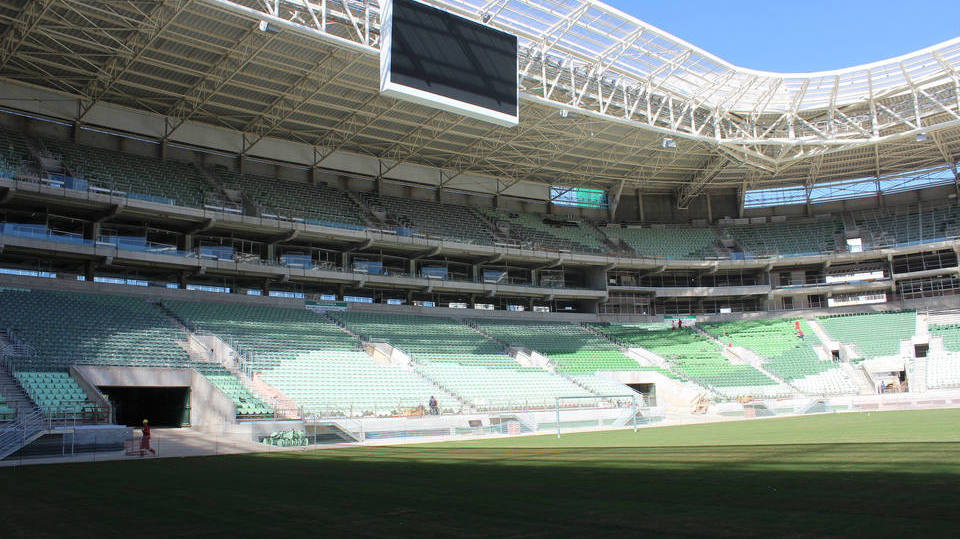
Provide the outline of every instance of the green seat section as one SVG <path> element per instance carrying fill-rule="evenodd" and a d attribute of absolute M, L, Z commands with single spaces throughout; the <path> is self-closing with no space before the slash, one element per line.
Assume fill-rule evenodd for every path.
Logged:
<path fill-rule="evenodd" d="M 818 323 L 832 338 L 840 342 L 854 344 L 864 358 L 869 358 L 898 355 L 900 351 L 900 341 L 913 337 L 916 329 L 916 313 L 911 311 L 877 313 L 849 314 L 824 317 L 818 317 Z"/>
<path fill-rule="evenodd" d="M 34 403 L 48 416 L 69 415 L 78 415 L 93 412 L 95 408 L 94 404 L 88 401 L 86 394 L 68 372 L 52 370 L 48 371 L 30 370 L 22 370 L 18 369 L 13 374 Z"/>
<path fill-rule="evenodd" d="M 73 176 L 85 179 L 92 187 L 123 193 L 132 198 L 196 208 L 202 207 L 206 192 L 212 191 L 200 172 L 193 165 L 170 160 L 163 160 L 76 144 L 60 140 L 42 139 L 48 151 L 61 155 L 64 164 Z"/>
<path fill-rule="evenodd" d="M 538 368 L 525 368 L 504 352 L 502 346 L 464 324 L 449 318 L 422 316 L 393 315 L 359 312 L 330 313 L 353 331 L 374 342 L 380 341 L 388 343 L 406 352 L 416 364 L 417 370 L 449 392 L 459 396 L 480 409 L 524 407 L 545 407 L 555 405 L 556 397 L 563 396 L 589 397 L 593 394 L 565 378 Z M 585 402 L 573 402 L 572 407 Z"/>
<path fill-rule="evenodd" d="M 921 211 L 898 212 L 892 213 L 888 211 L 869 211 L 860 213 L 856 219 L 858 229 L 864 233 L 865 240 L 871 248 L 889 247 L 946 240 L 960 236 L 960 208 L 953 206 L 942 208 L 933 208 Z"/>
<path fill-rule="evenodd" d="M 673 370 L 685 378 L 710 388 L 727 397 L 751 396 L 767 398 L 788 395 L 791 390 L 749 365 L 735 365 L 722 355 L 720 344 L 688 328 L 676 330 L 668 328 L 661 324 L 607 324 L 595 326 L 598 331 L 602 331 L 626 346 L 643 348 L 658 355 L 668 362 Z"/>
<path fill-rule="evenodd" d="M 353 229 L 364 229 L 364 224 L 361 208 L 344 192 L 321 182 L 315 185 L 304 182 L 289 181 L 247 174 L 243 175 L 231 171 L 219 165 L 214 172 L 225 188 L 234 188 L 243 192 L 258 205 L 261 213 L 287 218 L 301 219 L 308 224 Z"/>
<path fill-rule="evenodd" d="M 937 336 L 942 337 L 945 349 L 952 352 L 960 352 L 960 324 L 941 324 L 943 325 L 930 324 L 928 327 L 928 333 L 932 336 Z"/>
<path fill-rule="evenodd" d="M 21 134 L 15 131 L 0 128 L 0 177 L 8 177 L 12 178 L 22 174 L 26 173 L 32 160 L 30 154 L 30 152 L 25 140 Z"/>
<path fill-rule="evenodd" d="M 616 345 L 592 333 L 583 327 L 571 324 L 552 322 L 505 321 L 484 319 L 471 321 L 483 331 L 509 346 L 522 346 L 546 355 L 555 363 L 558 369 L 565 373 L 591 373 L 597 371 L 640 370 L 637 362 L 621 353 Z"/>
<path fill-rule="evenodd" d="M 821 360 L 813 347 L 822 344 L 804 319 L 771 319 L 767 320 L 748 320 L 698 325 L 705 331 L 723 342 L 749 349 L 764 359 L 763 369 L 787 381 L 805 393 L 823 395 L 857 393 L 857 388 L 841 369 L 830 360 Z M 798 322 L 805 339 L 800 339 L 796 329 Z"/>
<path fill-rule="evenodd" d="M 604 254 L 609 250 L 604 243 L 604 237 L 598 231 L 586 224 L 568 225 L 552 225 L 544 222 L 545 216 L 527 213 L 510 213 L 489 209 L 482 210 L 491 221 L 505 223 L 509 228 L 510 236 L 521 244 L 525 249 L 539 249 L 557 251 L 567 251 L 594 254 Z"/>
<path fill-rule="evenodd" d="M 0 294 L 0 323 L 12 330 L 17 339 L 31 346 L 36 353 L 28 357 L 16 358 L 15 371 L 65 371 L 72 365 L 178 368 L 194 368 L 235 401 L 240 415 L 273 413 L 270 407 L 248 391 L 238 379 L 220 365 L 193 361 L 178 343 L 187 341 L 187 335 L 175 326 L 154 306 L 141 299 L 131 297 L 51 291 L 2 290 Z"/>
<path fill-rule="evenodd" d="M 361 348 L 361 343 L 329 320 L 307 310 L 253 305 L 206 303 L 186 301 L 166 301 L 165 305 L 196 330 L 216 335 L 250 358 L 254 370 L 261 373 L 265 381 L 295 401 L 309 414 L 338 415 L 396 415 L 406 408 L 412 408 L 425 403 L 438 389 L 411 370 L 379 365 Z"/>
<path fill-rule="evenodd" d="M 654 228 L 622 227 L 614 225 L 609 225 L 602 229 L 606 235 L 624 242 L 640 256 L 674 259 L 703 259 L 717 256 L 717 245 L 718 239 L 715 233 L 709 228 Z"/>
<path fill-rule="evenodd" d="M 794 256 L 810 254 L 831 253 L 838 249 L 845 250 L 845 245 L 838 245 L 837 238 L 844 232 L 843 221 L 835 219 L 830 219 L 808 223 L 780 223 L 744 226 L 730 226 L 723 230 L 724 236 L 737 240 L 743 247 L 746 252 L 759 256 Z"/>
<path fill-rule="evenodd" d="M 495 238 L 488 224 L 481 218 L 476 209 L 469 207 L 426 200 L 417 200 L 370 193 L 363 193 L 364 200 L 369 206 L 382 208 L 390 220 L 398 225 L 431 237 L 442 238 L 463 243 L 493 245 Z"/>
<path fill-rule="evenodd" d="M 960 387 L 960 324 L 930 324 L 927 329 L 931 337 L 942 337 L 945 353 L 939 354 L 931 354 L 927 359 L 927 388 L 953 388 Z"/>

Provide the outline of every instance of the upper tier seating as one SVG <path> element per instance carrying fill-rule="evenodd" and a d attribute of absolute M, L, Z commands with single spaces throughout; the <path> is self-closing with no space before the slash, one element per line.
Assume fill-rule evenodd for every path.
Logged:
<path fill-rule="evenodd" d="M 864 358 L 870 358 L 896 355 L 900 353 L 900 342 L 913 336 L 916 329 L 916 313 L 912 311 L 872 313 L 818 317 L 818 323 L 831 337 L 840 342 L 854 344 Z"/>
<path fill-rule="evenodd" d="M 363 193 L 364 200 L 371 206 L 380 206 L 402 227 L 427 235 L 469 244 L 494 245 L 495 238 L 486 222 L 477 215 L 477 210 L 468 207 L 452 204 L 443 204 L 435 201 L 415 200 L 384 195 L 380 196 L 370 193 Z"/>
<path fill-rule="evenodd" d="M 856 387 L 843 372 L 833 362 L 821 360 L 812 346 L 821 344 L 805 320 L 798 320 L 805 339 L 800 339 L 796 330 L 796 319 L 773 319 L 769 320 L 747 320 L 710 324 L 700 324 L 701 328 L 721 341 L 749 349 L 766 360 L 763 366 L 767 371 L 791 383 L 805 393 L 816 394 L 847 394 L 856 392 Z"/>
<path fill-rule="evenodd" d="M 740 396 L 773 397 L 789 394 L 789 390 L 750 365 L 732 365 L 721 353 L 719 344 L 688 328 L 675 329 L 663 329 L 659 324 L 648 328 L 636 325 L 609 324 L 596 326 L 598 330 L 605 332 L 626 345 L 644 348 L 660 356 L 672 365 L 673 369 L 682 376 L 705 386 L 711 387 L 720 394 L 731 398 Z"/>
<path fill-rule="evenodd" d="M 960 236 L 960 207 L 952 206 L 944 208 L 939 208 L 903 214 L 893 214 L 879 211 L 863 212 L 857 216 L 856 223 L 871 248 L 875 248 L 905 245 L 944 240 Z"/>
<path fill-rule="evenodd" d="M 609 237 L 623 240 L 640 256 L 674 259 L 700 259 L 717 256 L 716 245 L 718 238 L 712 230 L 707 228 L 623 228 L 612 224 L 602 229 Z"/>
<path fill-rule="evenodd" d="M 214 171 L 225 188 L 237 188 L 245 193 L 247 197 L 259 203 L 263 212 L 281 217 L 302 219 L 309 224 L 352 229 L 364 229 L 361 208 L 344 192 L 323 183 L 311 184 L 250 175 L 241 175 L 228 170 L 224 167 L 218 166 Z"/>
<path fill-rule="evenodd" d="M 29 149 L 23 137 L 20 133 L 0 128 L 0 177 L 14 177 L 24 171 L 24 165 L 30 162 L 31 158 Z"/>
<path fill-rule="evenodd" d="M 843 232 L 843 221 L 833 219 L 808 223 L 783 223 L 743 226 L 732 226 L 724 229 L 724 236 L 737 240 L 743 247 L 746 252 L 759 256 L 792 256 L 835 252 L 838 247 L 836 237 Z"/>
<path fill-rule="evenodd" d="M 561 377 L 538 368 L 526 368 L 504 353 L 501 346 L 465 325 L 454 320 L 437 317 L 388 315 L 358 312 L 330 313 L 353 331 L 374 342 L 383 341 L 403 350 L 418 364 L 417 369 L 446 390 L 463 398 L 478 408 L 543 407 L 553 405 L 557 396 L 591 396 L 590 392 Z M 574 402 L 567 405 L 582 405 L 586 402 Z"/>
<path fill-rule="evenodd" d="M 33 397 L 41 398 L 47 405 L 35 400 L 45 412 L 76 411 L 72 387 L 65 388 L 58 402 L 57 392 L 40 391 L 52 377 L 57 378 L 72 365 L 195 368 L 236 403 L 240 414 L 264 414 L 273 412 L 268 406 L 241 386 L 235 377 L 218 364 L 193 362 L 177 342 L 186 340 L 186 335 L 171 324 L 155 307 L 140 299 L 118 296 L 47 291 L 1 290 L 0 295 L 0 326 L 10 328 L 17 339 L 31 347 L 35 355 L 16 358 L 14 370 L 25 389 Z"/>
<path fill-rule="evenodd" d="M 253 369 L 261 373 L 267 382 L 298 403 L 308 413 L 335 415 L 390 415 L 425 403 L 438 389 L 414 373 L 397 367 L 380 366 L 362 350 L 360 342 L 323 317 L 306 310 L 261 306 L 174 301 L 168 301 L 164 304 L 196 330 L 216 335 L 251 359 Z"/>
<path fill-rule="evenodd" d="M 519 345 L 544 354 L 550 357 L 560 370 L 566 373 L 588 373 L 600 370 L 639 370 L 640 366 L 632 359 L 623 355 L 616 345 L 595 335 L 583 327 L 565 323 L 504 321 L 479 319 L 473 321 L 477 327 L 507 345 Z"/>
<path fill-rule="evenodd" d="M 48 151 L 61 155 L 64 164 L 73 176 L 85 179 L 93 187 L 124 193 L 131 198 L 197 208 L 202 206 L 205 193 L 211 190 L 199 171 L 191 165 L 171 160 L 161 160 L 50 139 L 44 139 L 43 143 Z"/>
<path fill-rule="evenodd" d="M 592 254 L 605 254 L 609 249 L 605 246 L 603 236 L 590 226 L 585 224 L 577 226 L 556 226 L 544 223 L 544 216 L 526 213 L 507 213 L 489 209 L 483 211 L 493 222 L 502 221 L 509 225 L 510 236 L 519 241 L 524 248 L 576 252 Z"/>

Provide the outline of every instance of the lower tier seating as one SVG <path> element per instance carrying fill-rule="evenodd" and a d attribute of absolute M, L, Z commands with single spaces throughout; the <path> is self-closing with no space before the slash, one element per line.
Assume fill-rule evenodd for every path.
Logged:
<path fill-rule="evenodd" d="M 960 352 L 960 324 L 939 325 L 929 324 L 928 329 L 930 337 L 942 337 L 945 350 L 953 352 Z"/>
<path fill-rule="evenodd" d="M 801 319 L 775 319 L 771 320 L 747 320 L 710 324 L 700 324 L 701 328 L 723 342 L 749 349 L 764 359 L 763 368 L 774 375 L 784 379 L 804 393 L 822 395 L 856 393 L 856 387 L 846 374 L 831 361 L 820 359 L 813 347 L 821 343 L 806 321 Z M 798 326 L 805 338 L 799 339 Z"/>
<path fill-rule="evenodd" d="M 853 344 L 865 358 L 899 355 L 901 341 L 912 337 L 916 330 L 916 313 L 911 310 L 901 312 L 889 312 L 842 315 L 818 318 L 818 323 L 831 337 L 840 342 Z"/>
<path fill-rule="evenodd" d="M 960 387 L 960 353 L 947 353 L 936 357 L 931 357 L 927 358 L 927 387 L 936 389 Z"/>
<path fill-rule="evenodd" d="M 65 371 L 22 371 L 15 371 L 15 376 L 32 401 L 38 406 L 43 413 L 49 416 L 71 416 L 92 413 L 95 409 L 95 405 L 89 401 L 86 394 L 76 381 Z"/>
<path fill-rule="evenodd" d="M 448 411 L 459 411 L 460 406 L 454 398 L 440 393 L 437 387 L 408 369 L 377 365 L 366 352 L 341 350 L 303 350 L 294 358 L 284 360 L 276 367 L 264 373 L 264 379 L 300 405 L 306 414 L 317 414 L 329 416 L 377 416 L 402 414 L 404 410 L 425 406 L 432 394 L 440 403 L 441 409 Z"/>
<path fill-rule="evenodd" d="M 766 398 L 789 395 L 791 391 L 752 366 L 731 364 L 720 352 L 720 345 L 688 328 L 678 329 L 663 329 L 661 325 L 650 326 L 609 324 L 593 326 L 598 330 L 607 334 L 628 346 L 643 348 L 661 357 L 670 364 L 672 369 L 683 377 L 702 385 L 712 388 L 719 393 L 730 398 L 749 396 Z"/>
<path fill-rule="evenodd" d="M 50 291 L 0 290 L 0 327 L 8 328 L 14 338 L 27 346 L 34 353 L 13 359 L 14 373 L 30 396 L 43 411 L 51 413 L 58 411 L 75 412 L 86 410 L 75 401 L 77 386 L 69 384 L 68 367 L 76 365 L 177 368 L 195 368 L 236 403 L 240 415 L 272 413 L 269 407 L 252 394 L 230 373 L 218 365 L 193 361 L 177 342 L 186 342 L 186 334 L 177 328 L 154 306 L 141 299 L 121 296 Z M 52 386 L 47 383 L 52 380 L 57 384 Z"/>
<path fill-rule="evenodd" d="M 557 397 L 594 397 L 593 393 L 559 376 L 541 369 L 489 369 L 484 367 L 464 365 L 453 363 L 432 363 L 419 367 L 420 371 L 443 388 L 462 397 L 479 409 L 505 409 L 546 408 L 555 406 Z M 579 406 L 598 403 L 600 399 L 579 399 L 564 403 L 565 406 Z"/>

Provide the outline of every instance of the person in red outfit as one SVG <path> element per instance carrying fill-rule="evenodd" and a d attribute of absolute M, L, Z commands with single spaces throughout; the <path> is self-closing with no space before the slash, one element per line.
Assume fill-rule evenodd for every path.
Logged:
<path fill-rule="evenodd" d="M 151 433 L 149 424 L 147 419 L 144 419 L 142 425 L 142 437 L 140 447 L 140 457 L 144 456 L 145 451 L 150 451 L 154 455 L 156 455 L 156 451 L 152 449 L 150 445 Z"/>

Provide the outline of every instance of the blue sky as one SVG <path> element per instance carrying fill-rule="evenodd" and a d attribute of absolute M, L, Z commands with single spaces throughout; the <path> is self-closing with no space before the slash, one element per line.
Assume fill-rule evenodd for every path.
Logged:
<path fill-rule="evenodd" d="M 942 42 L 960 35 L 960 1 L 926 0 L 917 3 L 885 0 L 765 0 L 690 0 L 682 1 L 660 0 L 605 0 L 608 4 L 677 36 L 734 64 L 753 69 L 786 72 L 804 72 L 834 69 L 886 59 Z"/>

